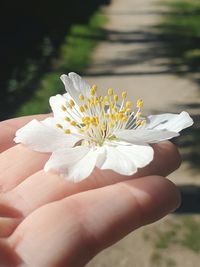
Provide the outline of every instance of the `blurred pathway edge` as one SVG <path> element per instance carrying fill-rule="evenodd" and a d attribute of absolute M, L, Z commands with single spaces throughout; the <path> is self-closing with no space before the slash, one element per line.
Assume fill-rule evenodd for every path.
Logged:
<path fill-rule="evenodd" d="M 191 73 L 189 75 L 183 67 L 182 73 L 178 73 L 170 67 L 169 59 L 166 55 L 166 50 L 163 43 L 160 39 L 155 26 L 160 22 L 161 16 L 167 12 L 163 7 L 159 6 L 157 2 L 152 0 L 113 0 L 111 4 L 105 11 L 108 17 L 109 22 L 106 27 L 107 38 L 100 43 L 94 55 L 92 64 L 87 72 L 86 78 L 92 84 L 97 84 L 100 92 L 106 91 L 106 88 L 112 87 L 117 92 L 126 89 L 131 99 L 134 103 L 139 97 L 143 99 L 145 104 L 144 109 L 146 114 L 167 112 L 178 113 L 184 110 L 195 116 L 200 113 L 199 109 L 194 107 L 193 103 L 196 103 L 199 96 L 198 85 Z M 200 175 L 192 172 L 187 163 L 183 163 L 182 167 L 172 175 L 172 179 L 179 184 L 200 184 Z"/>
<path fill-rule="evenodd" d="M 170 67 L 169 59 L 166 55 L 164 43 L 159 40 L 158 34 L 154 26 L 158 24 L 161 18 L 162 14 L 168 12 L 152 0 L 112 0 L 111 4 L 105 11 L 108 17 L 109 21 L 105 29 L 107 34 L 107 39 L 101 41 L 97 48 L 91 65 L 87 72 L 86 78 L 92 84 L 97 84 L 98 89 L 101 93 L 105 92 L 107 88 L 112 87 L 117 93 L 126 89 L 130 97 L 133 102 L 140 98 L 144 100 L 144 109 L 147 114 L 167 112 L 178 113 L 185 109 L 192 115 L 196 116 L 200 114 L 199 105 L 194 104 L 198 102 L 199 96 L 199 91 L 198 84 L 194 81 L 199 78 L 187 73 L 183 66 L 182 73 L 177 73 Z M 182 217 L 173 216 L 171 215 L 153 225 L 140 229 L 112 247 L 106 250 L 94 259 L 87 267 L 145 267 L 162 266 L 192 267 L 199 265 L 199 256 L 181 246 L 173 247 L 163 250 L 164 255 L 171 258 L 165 260 L 175 264 L 176 265 L 167 265 L 165 261 L 160 261 L 163 256 L 155 247 L 155 241 L 151 240 L 151 236 L 158 237 L 156 228 L 161 227 L 165 231 L 172 223 L 176 224 L 178 219 L 181 224 Z M 174 182 L 180 186 L 185 190 L 192 185 L 197 192 L 197 199 L 199 199 L 200 174 L 194 171 L 188 163 L 184 161 L 181 167 L 169 177 Z M 191 197 L 198 203 L 193 193 Z M 146 238 L 150 235 L 150 241 Z M 198 214 L 195 218 L 199 218 Z M 187 203 L 187 196 L 185 200 Z M 153 262 L 157 260 L 160 262 Z"/>

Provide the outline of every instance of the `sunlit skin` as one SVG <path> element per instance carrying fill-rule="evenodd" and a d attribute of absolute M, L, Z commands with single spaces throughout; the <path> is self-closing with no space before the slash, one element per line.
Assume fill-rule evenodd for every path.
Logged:
<path fill-rule="evenodd" d="M 43 167 L 49 155 L 35 152 L 21 145 L 15 145 L 13 141 L 16 130 L 34 118 L 32 117 L 25 117 L 1 122 L 0 141 L 0 188 L 1 192 L 0 199 L 0 266 L 7 267 L 13 266 L 26 267 L 79 267 L 83 266 L 92 258 L 103 249 L 113 244 L 129 233 L 141 226 L 151 223 L 161 218 L 178 207 L 180 203 L 179 191 L 174 184 L 164 177 L 179 167 L 180 163 L 179 153 L 174 145 L 168 141 L 153 145 L 155 152 L 154 160 L 147 166 L 133 176 L 123 176 L 110 171 L 100 171 L 96 169 L 89 178 L 80 183 L 75 184 L 68 182 L 55 173 L 44 173 Z M 44 119 L 46 115 L 33 116 L 38 119 Z"/>

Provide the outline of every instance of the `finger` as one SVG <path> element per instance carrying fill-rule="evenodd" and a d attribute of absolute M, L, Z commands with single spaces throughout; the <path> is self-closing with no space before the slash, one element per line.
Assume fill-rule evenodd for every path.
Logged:
<path fill-rule="evenodd" d="M 123 176 L 118 174 L 111 171 L 103 171 L 96 169 L 90 177 L 82 182 L 75 184 L 67 181 L 63 178 L 56 174 L 50 173 L 45 173 L 44 171 L 40 171 L 36 173 L 29 177 L 16 187 L 11 190 L 12 191 L 6 193 L 4 197 L 8 203 L 13 206 L 25 215 L 29 214 L 34 210 L 41 206 L 53 201 L 61 199 L 65 197 L 76 193 L 93 189 L 106 186 L 107 185 L 130 179 L 136 178 L 137 174 L 133 176 Z M 155 151 L 156 156 L 154 161 L 148 166 L 147 166 L 138 173 L 139 178 L 143 174 L 154 175 L 158 175 L 169 174 L 172 170 L 179 165 L 179 158 L 175 146 L 168 142 L 167 143 L 159 144 Z M 172 158 L 175 160 L 168 160 L 168 158 Z M 163 146 L 164 151 L 160 148 Z"/>
<path fill-rule="evenodd" d="M 15 248 L 18 254 L 28 266 L 42 266 L 44 267 L 51 266 L 52 260 L 56 266 L 83 266 L 95 255 L 103 249 L 111 245 L 135 229 L 143 225 L 154 222 L 179 206 L 180 202 L 180 196 L 176 187 L 169 181 L 161 177 L 151 176 L 124 182 L 102 188 L 81 193 L 50 204 L 43 207 L 34 212 L 25 220 L 18 227 L 10 239 L 10 245 Z"/>
<path fill-rule="evenodd" d="M 0 266 L 3 267 L 17 266 L 21 266 L 21 260 L 9 245 L 8 242 L 7 243 L 5 239 L 0 239 Z"/>
<path fill-rule="evenodd" d="M 45 163 L 48 159 L 49 158 L 49 154 L 45 153 L 38 153 L 24 146 L 20 145 L 17 145 L 5 151 L 4 153 L 0 154 L 0 192 L 5 192 L 16 186 L 20 183 L 25 179 L 34 173 L 42 169 L 43 169 Z"/>
<path fill-rule="evenodd" d="M 45 114 L 41 114 L 41 115 L 28 116 L 12 119 L 0 122 L 0 129 L 1 127 L 0 136 L 0 153 L 11 147 L 15 145 L 14 141 L 13 140 L 15 136 L 16 131 L 27 123 L 33 119 L 36 119 L 41 120 L 45 118 L 50 115 Z"/>

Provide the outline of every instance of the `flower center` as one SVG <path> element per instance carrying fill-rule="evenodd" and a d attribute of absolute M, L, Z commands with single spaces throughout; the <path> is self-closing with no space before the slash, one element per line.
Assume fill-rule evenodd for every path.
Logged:
<path fill-rule="evenodd" d="M 77 134 L 81 136 L 82 140 L 85 140 L 90 143 L 94 143 L 96 145 L 101 145 L 107 140 L 111 140 L 115 139 L 115 131 L 122 129 L 134 129 L 140 127 L 144 125 L 146 121 L 144 117 L 142 117 L 141 110 L 143 106 L 143 102 L 140 98 L 137 102 L 136 107 L 136 111 L 134 111 L 132 106 L 132 102 L 127 99 L 127 95 L 126 90 L 122 92 L 120 97 L 114 93 L 112 88 L 107 89 L 107 95 L 103 96 L 97 96 L 97 89 L 96 85 L 93 85 L 90 90 L 90 95 L 91 96 L 87 97 L 81 94 L 79 96 L 79 103 L 75 103 L 74 99 L 70 99 L 66 104 L 61 106 L 62 111 L 67 115 L 64 118 L 68 127 L 66 127 L 60 124 L 56 124 L 57 127 L 63 129 L 65 134 Z"/>

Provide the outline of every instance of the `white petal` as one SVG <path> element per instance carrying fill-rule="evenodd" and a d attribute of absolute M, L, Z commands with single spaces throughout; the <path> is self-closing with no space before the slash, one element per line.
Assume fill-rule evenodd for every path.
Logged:
<path fill-rule="evenodd" d="M 33 150 L 41 152 L 52 152 L 59 149 L 63 147 L 71 147 L 79 140 L 76 136 L 72 135 L 67 135 L 63 133 L 61 129 L 57 129 L 55 125 L 56 123 L 54 119 L 55 118 L 48 118 L 42 121 L 33 120 L 20 129 L 16 132 L 16 136 L 14 140 L 17 143 L 21 143 L 30 146 Z"/>
<path fill-rule="evenodd" d="M 115 136 L 121 140 L 135 144 L 156 143 L 164 140 L 170 139 L 179 135 L 178 133 L 164 130 L 155 130 L 143 129 L 139 128 L 141 129 L 125 130 L 121 130 L 114 132 Z"/>
<path fill-rule="evenodd" d="M 151 147 L 147 145 L 119 145 L 115 147 L 113 146 L 106 146 L 106 159 L 104 163 L 101 168 L 102 169 L 111 169 L 114 171 L 123 175 L 131 175 L 137 172 L 137 168 L 140 168 L 145 166 L 151 162 L 153 158 L 153 152 L 154 154 L 152 147 Z"/>
<path fill-rule="evenodd" d="M 152 115 L 148 117 L 149 121 L 149 123 L 147 123 L 146 128 L 151 129 L 155 129 L 162 130 L 162 129 L 171 131 L 176 132 L 180 132 L 181 130 L 191 126 L 193 124 L 193 120 L 192 119 L 187 112 L 184 111 L 179 114 L 171 114 L 169 113 L 157 115 Z"/>
<path fill-rule="evenodd" d="M 66 96 L 68 95 L 66 93 L 63 97 L 63 95 L 57 94 L 57 95 L 50 97 L 49 102 L 55 118 L 57 119 L 55 120 L 58 120 L 63 119 L 66 115 L 62 109 L 61 108 L 62 106 L 66 106 L 67 100 L 70 98 Z"/>
<path fill-rule="evenodd" d="M 72 81 L 67 75 L 64 74 L 60 76 L 60 78 L 64 84 L 65 86 L 66 91 L 70 94 L 72 98 L 74 98 L 73 96 L 75 93 L 77 98 L 78 94 L 78 93 L 76 89 L 76 87 L 75 89 Z"/>
<path fill-rule="evenodd" d="M 71 98 L 67 92 L 66 94 L 62 95 L 58 95 L 50 97 L 49 101 L 55 118 L 56 118 L 57 123 L 60 123 L 66 125 L 66 128 L 70 128 L 71 127 L 69 123 L 66 122 L 64 118 L 67 116 L 68 117 L 72 120 L 76 120 L 76 122 L 82 122 L 80 115 L 79 116 L 76 110 L 79 110 L 79 108 L 77 104 L 75 102 L 75 106 L 73 110 L 72 110 L 68 108 L 67 111 L 63 111 L 61 107 L 62 107 L 62 105 L 66 107 L 67 102 L 71 99 Z"/>
<path fill-rule="evenodd" d="M 100 148 L 95 148 L 97 149 L 91 150 L 90 150 L 83 158 L 70 168 L 66 177 L 66 179 L 70 180 L 74 182 L 79 182 L 88 177 L 92 172 L 95 166 L 99 164 L 99 160 L 101 165 L 105 158 L 104 153 L 104 152 L 105 151 Z"/>
<path fill-rule="evenodd" d="M 118 146 L 118 150 L 122 153 L 127 157 L 131 159 L 131 160 L 137 168 L 141 168 L 145 166 L 150 163 L 153 159 L 154 152 L 152 147 L 148 145 L 131 145 L 129 146 Z"/>
<path fill-rule="evenodd" d="M 74 165 L 75 164 L 85 156 L 90 150 L 90 148 L 86 146 L 76 146 L 78 147 L 68 148 L 61 148 L 61 149 L 54 152 L 52 154 L 49 160 L 46 164 L 45 167 L 45 171 L 54 170 L 58 170 L 62 173 L 64 173 L 68 172 L 68 168 Z"/>
<path fill-rule="evenodd" d="M 101 169 L 109 169 L 114 171 L 120 174 L 125 175 L 130 175 L 136 172 L 137 170 L 136 166 L 135 165 L 131 159 L 122 153 L 117 149 L 117 145 L 116 147 L 112 146 L 107 146 L 105 147 L 106 151 L 106 159 L 102 166 L 101 165 Z"/>
<path fill-rule="evenodd" d="M 78 94 L 83 94 L 85 96 L 89 98 L 90 96 L 90 90 L 91 86 L 83 79 L 77 74 L 73 72 L 72 72 L 68 74 L 69 77 L 72 81 L 74 88 L 80 93 Z"/>
<path fill-rule="evenodd" d="M 66 179 L 74 182 L 78 182 L 88 177 L 92 172 L 95 166 L 95 165 L 99 160 L 102 161 L 104 153 L 104 150 L 100 148 L 95 148 L 93 149 L 89 147 L 85 146 L 78 146 L 73 148 L 61 150 L 53 153 L 48 162 L 46 163 L 45 168 L 46 171 L 51 170 L 56 170 L 60 172 L 64 175 Z"/>
<path fill-rule="evenodd" d="M 90 85 L 85 82 L 78 74 L 72 72 L 68 74 L 68 76 L 64 74 L 60 77 L 64 84 L 66 90 L 75 101 L 78 104 L 80 104 L 79 97 L 80 94 L 82 94 L 87 97 L 90 97 Z"/>

